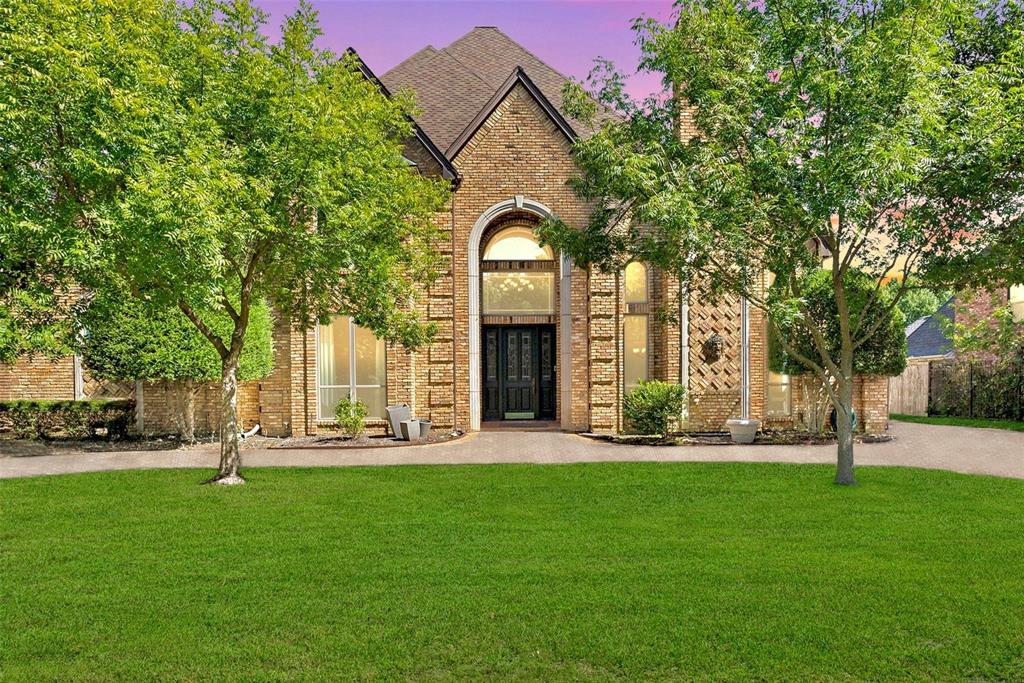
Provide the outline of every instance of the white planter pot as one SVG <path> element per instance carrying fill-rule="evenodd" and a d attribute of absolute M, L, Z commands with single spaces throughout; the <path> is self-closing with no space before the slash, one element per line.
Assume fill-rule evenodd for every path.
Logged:
<path fill-rule="evenodd" d="M 726 423 L 729 429 L 730 435 L 733 442 L 739 444 L 749 444 L 754 442 L 756 434 L 760 425 L 760 421 L 755 419 L 729 419 Z"/>

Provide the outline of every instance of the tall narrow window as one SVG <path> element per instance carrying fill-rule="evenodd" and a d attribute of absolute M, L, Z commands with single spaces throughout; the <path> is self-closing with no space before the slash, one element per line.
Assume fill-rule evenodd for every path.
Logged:
<path fill-rule="evenodd" d="M 792 401 L 791 380 L 790 375 L 772 372 L 768 372 L 766 407 L 768 416 L 789 416 L 792 412 Z"/>
<path fill-rule="evenodd" d="M 1014 322 L 1024 322 L 1024 284 L 1018 284 L 1009 287 L 1009 302 L 1013 315 Z"/>
<path fill-rule="evenodd" d="M 378 339 L 368 330 L 355 325 L 348 316 L 338 316 L 330 324 L 319 327 L 317 363 L 318 391 L 318 420 L 333 420 L 337 403 L 347 397 L 363 402 L 367 407 L 367 415 L 371 418 L 383 418 L 386 401 L 386 370 L 384 341 Z"/>
<path fill-rule="evenodd" d="M 624 391 L 628 394 L 639 382 L 648 380 L 648 348 L 649 336 L 647 307 L 648 303 L 648 272 L 645 264 L 634 262 L 627 265 L 625 271 L 624 286 L 625 302 L 627 306 L 627 313 L 624 318 L 623 335 L 624 356 L 623 361 L 623 371 Z"/>

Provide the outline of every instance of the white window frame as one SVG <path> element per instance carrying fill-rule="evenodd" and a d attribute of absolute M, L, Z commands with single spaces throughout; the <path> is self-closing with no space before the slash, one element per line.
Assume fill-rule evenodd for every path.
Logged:
<path fill-rule="evenodd" d="M 360 385 L 356 383 L 355 330 L 357 326 L 351 316 L 335 316 L 329 324 L 333 324 L 336 318 L 343 317 L 348 317 L 349 385 L 321 385 L 320 380 L 320 345 L 319 338 L 321 325 L 316 326 L 315 342 L 316 356 L 315 378 L 316 390 L 316 408 L 317 422 L 326 423 L 337 423 L 336 416 L 322 417 L 321 388 L 331 389 L 350 388 L 349 396 L 350 400 L 358 400 L 358 392 L 359 388 L 370 389 L 384 389 L 385 405 L 387 405 L 387 352 L 385 344 L 385 356 L 384 379 L 383 384 L 366 384 Z M 376 421 L 386 419 L 386 416 L 367 416 L 363 422 Z"/>

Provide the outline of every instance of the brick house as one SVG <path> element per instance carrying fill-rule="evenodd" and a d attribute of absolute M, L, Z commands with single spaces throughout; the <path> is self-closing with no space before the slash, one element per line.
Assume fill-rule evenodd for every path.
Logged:
<path fill-rule="evenodd" d="M 788 378 L 767 371 L 766 324 L 761 312 L 736 299 L 711 304 L 692 294 L 678 304 L 679 282 L 639 262 L 614 275 L 577 267 L 569 258 L 537 244 L 532 228 L 546 216 L 556 215 L 570 225 L 584 226 L 591 209 L 566 184 L 575 171 L 571 155 L 572 141 L 593 131 L 561 114 L 561 90 L 566 78 L 494 27 L 477 27 L 444 48 L 427 46 L 378 78 L 367 66 L 363 71 L 387 92 L 414 90 L 419 110 L 415 137 L 407 142 L 405 155 L 418 172 L 448 179 L 454 190 L 449 210 L 435 217 L 444 237 L 437 246 L 444 274 L 415 302 L 425 317 L 439 326 L 433 344 L 413 352 L 383 343 L 341 316 L 322 328 L 301 333 L 281 319 L 275 329 L 275 371 L 262 381 L 242 384 L 239 415 L 245 427 L 257 422 L 268 435 L 309 434 L 331 427 L 334 403 L 350 393 L 368 405 L 373 428 L 384 429 L 384 405 L 406 403 L 441 429 L 477 430 L 508 421 L 579 431 L 616 432 L 623 428 L 621 405 L 624 392 L 641 379 L 659 379 L 687 384 L 689 391 L 688 422 L 695 429 L 722 429 L 727 418 L 745 415 L 784 425 L 796 419 L 796 402 Z M 81 395 L 82 373 L 73 359 L 52 362 L 30 358 L 0 369 L 0 398 L 71 398 Z M 886 378 L 858 378 L 856 408 L 868 432 L 884 431 L 888 415 Z M 163 386 L 146 384 L 138 395 L 147 431 L 169 428 L 168 395 Z M 197 399 L 197 429 L 214 427 L 218 387 L 210 386 Z M 677 306 L 672 323 L 654 314 L 665 305 Z M 684 119 L 681 133 L 692 134 L 693 124 Z"/>

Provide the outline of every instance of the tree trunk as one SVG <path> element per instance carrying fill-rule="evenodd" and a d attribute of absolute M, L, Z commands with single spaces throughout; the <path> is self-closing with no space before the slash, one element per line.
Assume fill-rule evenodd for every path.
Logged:
<path fill-rule="evenodd" d="M 195 442 L 195 396 L 198 389 L 195 385 L 194 380 L 188 379 L 183 381 L 182 412 L 183 422 L 182 437 L 184 441 L 191 444 Z"/>
<path fill-rule="evenodd" d="M 843 485 L 855 485 L 854 470 L 853 413 L 853 383 L 852 378 L 842 378 L 837 385 L 839 404 L 835 406 L 836 418 L 836 431 L 838 444 L 836 484 Z"/>
<path fill-rule="evenodd" d="M 243 484 L 244 480 L 239 473 L 240 466 L 239 435 L 237 424 L 237 377 L 238 353 L 232 353 L 222 362 L 222 385 L 220 437 L 221 451 L 219 473 L 207 483 L 220 484 Z"/>

